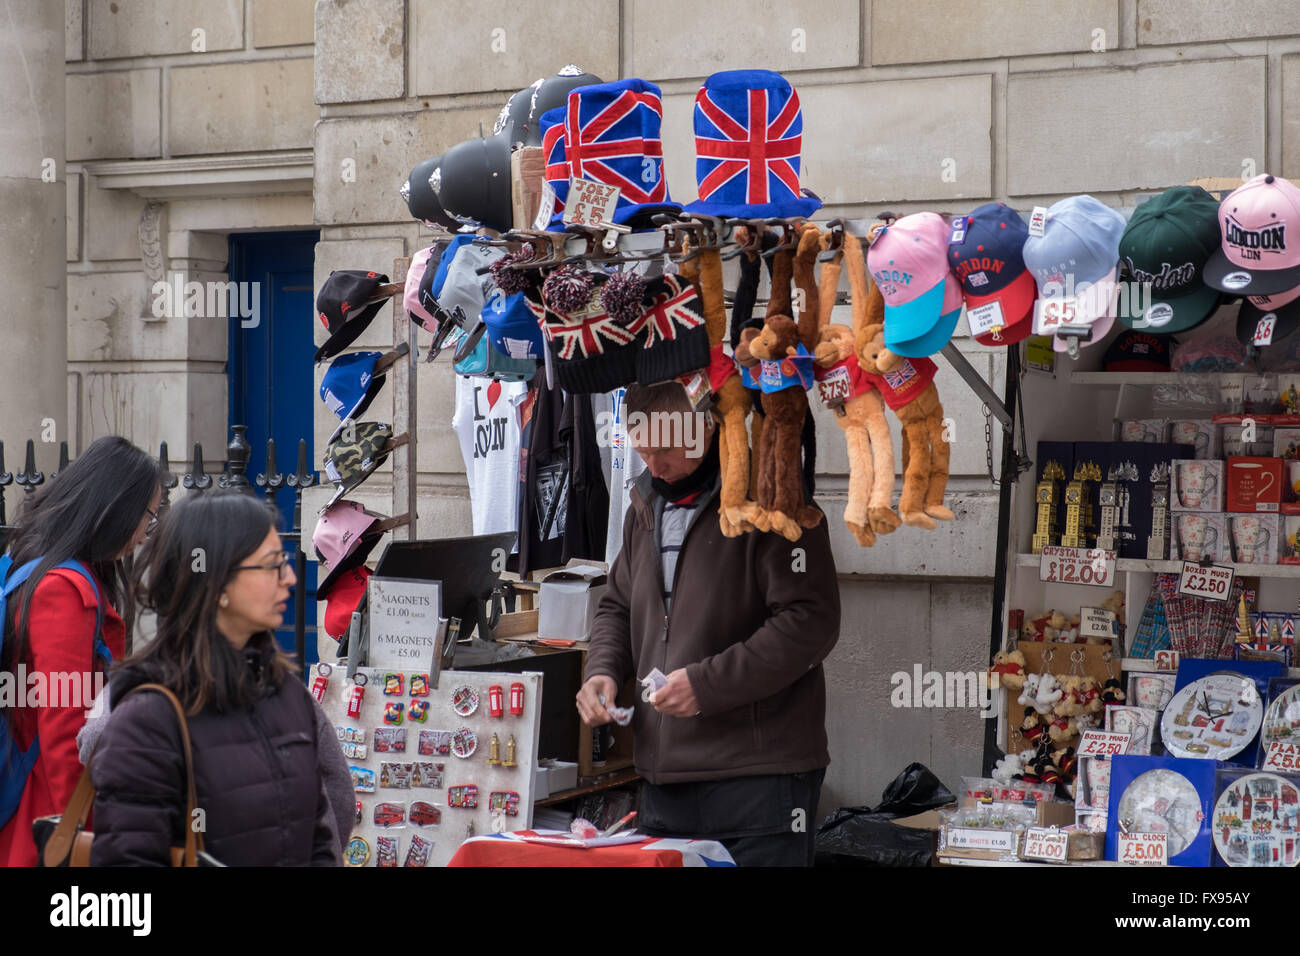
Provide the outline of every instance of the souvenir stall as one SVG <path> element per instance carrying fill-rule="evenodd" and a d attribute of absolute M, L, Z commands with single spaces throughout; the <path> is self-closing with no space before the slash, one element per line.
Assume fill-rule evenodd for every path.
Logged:
<path fill-rule="evenodd" d="M 906 526 L 926 532 L 955 517 L 945 504 L 949 456 L 936 362 L 949 362 L 982 405 L 1001 433 L 999 542 L 988 677 L 1001 695 L 983 761 L 937 821 L 941 860 L 966 863 L 1135 861 L 1287 865 L 1296 863 L 1292 734 L 1291 648 L 1296 624 L 1300 395 L 1300 261 L 1288 258 L 1279 222 L 1300 214 L 1300 191 L 1279 177 L 1172 187 L 1119 211 L 1086 194 L 1022 212 L 992 201 L 957 217 L 930 212 L 814 224 L 822 202 L 798 180 L 802 122 L 797 93 L 781 75 L 756 69 L 710 75 L 695 98 L 697 202 L 674 204 L 663 173 L 660 89 L 638 78 L 608 83 L 569 66 L 510 98 L 490 135 L 455 145 L 415 167 L 402 192 L 414 218 L 447 231 L 387 276 L 373 262 L 330 274 L 318 296 L 318 316 L 330 331 L 321 397 L 340 418 L 324 465 L 337 490 L 316 527 L 325 630 L 346 648 L 346 680 L 330 690 L 344 747 L 374 749 L 424 705 L 408 689 L 425 686 L 426 672 L 364 659 L 377 643 L 376 590 L 406 579 L 438 584 L 438 604 L 417 629 L 433 683 L 448 646 L 439 635 L 476 635 L 475 648 L 526 647 L 525 671 L 565 649 L 579 662 L 640 463 L 630 443 L 625 388 L 675 380 L 719 426 L 722 535 L 774 532 L 793 542 L 825 517 L 813 507 L 816 437 L 809 402 L 831 407 L 851 460 L 845 525 L 864 549 Z M 358 861 L 447 860 L 452 851 L 497 853 L 499 840 L 637 843 L 617 833 L 632 808 L 630 744 L 655 675 L 619 694 L 620 727 L 577 730 L 576 772 L 547 763 L 545 697 L 558 676 L 531 674 L 514 742 L 519 773 L 497 780 L 506 743 L 494 724 L 463 726 L 432 697 L 426 713 L 451 735 L 452 763 L 357 765 L 364 827 L 384 828 L 414 777 L 457 786 L 421 802 L 420 817 L 450 820 L 471 790 L 491 791 L 489 813 L 434 847 L 368 844 Z M 458 375 L 451 419 L 465 462 L 475 532 L 435 560 L 413 541 L 417 362 L 452 362 Z M 477 678 L 456 652 L 442 676 L 451 703 L 512 685 L 506 655 L 490 651 Z M 1005 399 L 980 378 L 950 340 L 962 320 L 978 345 L 1007 354 Z M 395 456 L 393 519 L 370 513 L 346 498 L 389 455 Z M 345 352 L 386 300 L 400 297 L 392 352 Z M 360 418 L 389 376 L 398 392 L 392 425 Z M 372 714 L 348 709 L 358 683 L 399 689 Z M 716 858 L 714 845 L 657 849 L 694 862 Z M 365 562 L 385 532 L 394 536 L 372 576 Z M 845 285 L 851 323 L 830 321 Z M 736 259 L 737 288 L 723 290 L 723 262 Z M 902 460 L 893 460 L 890 417 L 903 433 Z M 545 804 L 596 797 L 553 815 Z M 771 290 L 760 312 L 758 292 L 765 273 Z"/>
<path fill-rule="evenodd" d="M 524 827 L 550 825 L 566 840 L 630 842 L 616 832 L 633 808 L 631 742 L 655 674 L 619 693 L 619 727 L 577 730 L 576 760 L 550 762 L 548 693 L 572 710 L 562 674 L 540 675 L 552 654 L 568 650 L 578 663 L 609 564 L 618 551 L 630 484 L 644 469 L 632 446 L 623 395 L 628 385 L 680 381 L 695 409 L 718 422 L 722 485 L 718 523 L 724 536 L 774 532 L 793 542 L 825 517 L 812 507 L 816 445 L 810 401 L 830 406 L 852 461 L 846 525 L 863 548 L 906 525 L 925 532 L 954 517 L 945 505 L 949 452 L 935 379 L 940 352 L 992 408 L 1010 435 L 1011 415 L 950 342 L 966 299 L 954 268 L 979 269 L 978 242 L 948 263 L 952 224 L 936 213 L 814 225 L 821 201 L 799 182 L 802 117 L 797 93 L 782 75 L 762 70 L 721 72 L 706 79 L 694 103 L 698 200 L 684 207 L 670 198 L 663 170 L 660 90 L 640 78 L 608 83 L 570 66 L 509 98 L 490 136 L 467 140 L 415 166 L 402 191 L 413 217 L 437 229 L 432 246 L 394 264 L 364 263 L 331 273 L 318 293 L 317 315 L 330 334 L 315 360 L 326 363 L 320 397 L 339 418 L 323 463 L 336 491 L 319 517 L 313 542 L 321 567 L 322 630 L 339 642 L 339 657 L 314 679 L 356 769 L 359 822 L 355 866 L 444 863 L 463 839 L 467 850 L 507 832 L 517 841 L 546 840 Z M 418 507 L 414 477 L 418 414 L 449 414 L 464 457 L 475 536 L 446 542 L 440 559 L 410 537 Z M 455 409 L 422 410 L 415 390 L 417 362 L 451 362 L 457 371 Z M 392 519 L 369 511 L 348 497 L 390 456 L 394 462 Z M 394 350 L 347 350 L 389 299 L 396 300 Z M 726 859 L 717 845 L 662 840 L 638 859 L 688 863 Z M 495 724 L 494 689 L 504 692 L 518 667 L 527 702 L 515 728 Z M 390 379 L 395 392 L 393 423 L 366 420 L 369 404 Z M 382 591 L 424 599 L 395 626 Z M 994 203 L 969 230 L 996 229 L 1013 213 Z M 993 306 L 979 332 L 1000 348 L 1005 327 Z M 848 288 L 852 324 L 830 322 L 842 285 Z M 894 462 L 889 417 L 904 433 L 904 460 Z M 724 261 L 737 260 L 738 285 L 724 291 Z M 384 646 L 416 655 L 375 659 Z M 466 697 L 480 701 L 477 712 L 457 709 Z M 983 293 L 1001 287 L 991 271 Z M 758 301 L 764 273 L 771 292 Z"/>
<path fill-rule="evenodd" d="M 941 833 L 941 856 L 954 863 L 1103 861 L 1184 866 L 1293 866 L 1297 864 L 1297 672 L 1292 665 L 1300 581 L 1296 398 L 1300 383 L 1299 259 L 1282 242 L 1285 221 L 1300 214 L 1300 189 L 1280 178 L 1263 174 L 1244 182 L 1203 180 L 1141 197 L 1135 208 L 1114 211 L 1080 196 L 1032 212 L 1022 258 L 1039 287 L 1032 325 L 1053 338 L 1027 338 L 1021 393 L 1031 466 L 1004 496 L 1003 612 L 994 629 L 989 677 L 1003 689 L 996 739 L 986 747 L 985 777 L 964 780 L 960 805 Z M 1072 799 L 1072 813 L 1045 801 Z"/>

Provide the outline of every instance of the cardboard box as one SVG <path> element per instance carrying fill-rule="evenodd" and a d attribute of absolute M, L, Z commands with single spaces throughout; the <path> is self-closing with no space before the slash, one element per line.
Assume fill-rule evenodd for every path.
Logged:
<path fill-rule="evenodd" d="M 1171 515 L 1171 559 L 1176 560 L 1198 562 L 1207 558 L 1213 563 L 1224 563 L 1232 561 L 1227 520 L 1227 515 L 1221 512 L 1189 512 L 1183 511 Z"/>
<path fill-rule="evenodd" d="M 1289 514 L 1282 517 L 1282 531 L 1279 550 L 1279 564 L 1295 565 L 1300 564 L 1300 515 Z"/>
<path fill-rule="evenodd" d="M 607 586 L 607 567 L 600 563 L 581 561 L 550 573 L 543 579 L 540 591 L 537 630 L 539 639 L 588 640 L 598 604 Z"/>
<path fill-rule="evenodd" d="M 1194 450 L 1193 458 L 1201 461 L 1220 458 L 1220 427 L 1209 420 L 1185 420 L 1172 420 L 1169 424 L 1169 442 L 1176 444 L 1193 446 Z"/>
<path fill-rule="evenodd" d="M 1171 464 L 1170 511 L 1217 512 L 1224 510 L 1225 492 L 1225 463 L 1221 461 L 1173 460 Z"/>
<path fill-rule="evenodd" d="M 1279 513 L 1283 496 L 1285 465 L 1281 459 L 1261 457 L 1234 457 L 1227 460 L 1227 492 L 1223 510 L 1235 513 Z"/>
<path fill-rule="evenodd" d="M 1105 833 L 1078 829 L 1067 831 L 1067 861 L 1083 861 L 1102 860 L 1105 842 Z"/>
<path fill-rule="evenodd" d="M 551 759 L 547 759 L 542 763 L 546 768 L 549 793 L 553 795 L 576 788 L 578 784 L 578 767 L 577 763 Z"/>
<path fill-rule="evenodd" d="M 535 767 L 533 794 L 534 801 L 544 799 L 550 795 L 549 782 L 549 769 L 541 764 Z"/>
<path fill-rule="evenodd" d="M 1228 528 L 1234 562 L 1245 564 L 1276 565 L 1279 560 L 1283 523 L 1281 514 L 1230 514 L 1228 518 Z"/>

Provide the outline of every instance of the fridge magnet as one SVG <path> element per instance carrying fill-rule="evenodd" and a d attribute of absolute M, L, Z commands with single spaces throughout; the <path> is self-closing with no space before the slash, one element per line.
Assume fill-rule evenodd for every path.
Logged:
<path fill-rule="evenodd" d="M 452 703 L 454 712 L 462 717 L 472 715 L 477 709 L 479 702 L 477 691 L 468 685 L 461 685 L 454 690 L 452 697 Z"/>

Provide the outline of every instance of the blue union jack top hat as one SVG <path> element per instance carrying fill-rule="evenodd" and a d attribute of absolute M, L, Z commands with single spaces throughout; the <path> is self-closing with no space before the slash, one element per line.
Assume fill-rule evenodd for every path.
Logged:
<path fill-rule="evenodd" d="M 696 97 L 694 116 L 698 201 L 687 205 L 685 211 L 734 218 L 807 217 L 822 207 L 819 200 L 801 197 L 799 179 L 802 132 L 802 115 L 797 93 L 782 75 L 761 69 L 718 72 L 708 77 Z"/>
<path fill-rule="evenodd" d="M 661 92 L 658 86 L 636 78 L 582 87 L 570 91 L 565 110 L 562 143 L 546 139 L 546 120 L 554 111 L 542 116 L 543 147 L 547 165 L 547 178 L 555 188 L 560 173 L 559 162 L 566 164 L 565 192 L 568 175 L 618 187 L 621 191 L 613 221 L 619 224 L 632 224 L 630 220 L 660 212 L 677 212 L 682 207 L 670 200 L 663 168 Z M 557 148 L 563 152 L 563 161 L 558 158 Z"/>
<path fill-rule="evenodd" d="M 547 111 L 540 117 L 539 124 L 545 168 L 545 178 L 555 194 L 554 213 L 547 227 L 548 230 L 562 229 L 562 215 L 569 187 L 569 166 L 566 155 L 565 134 L 565 118 L 567 111 L 564 106 Z"/>

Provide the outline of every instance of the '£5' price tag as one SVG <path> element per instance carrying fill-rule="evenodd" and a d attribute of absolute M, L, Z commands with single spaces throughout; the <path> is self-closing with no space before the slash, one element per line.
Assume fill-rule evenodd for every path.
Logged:
<path fill-rule="evenodd" d="M 1120 833 L 1118 837 L 1117 856 L 1119 862 L 1134 865 L 1167 865 L 1167 833 Z"/>

